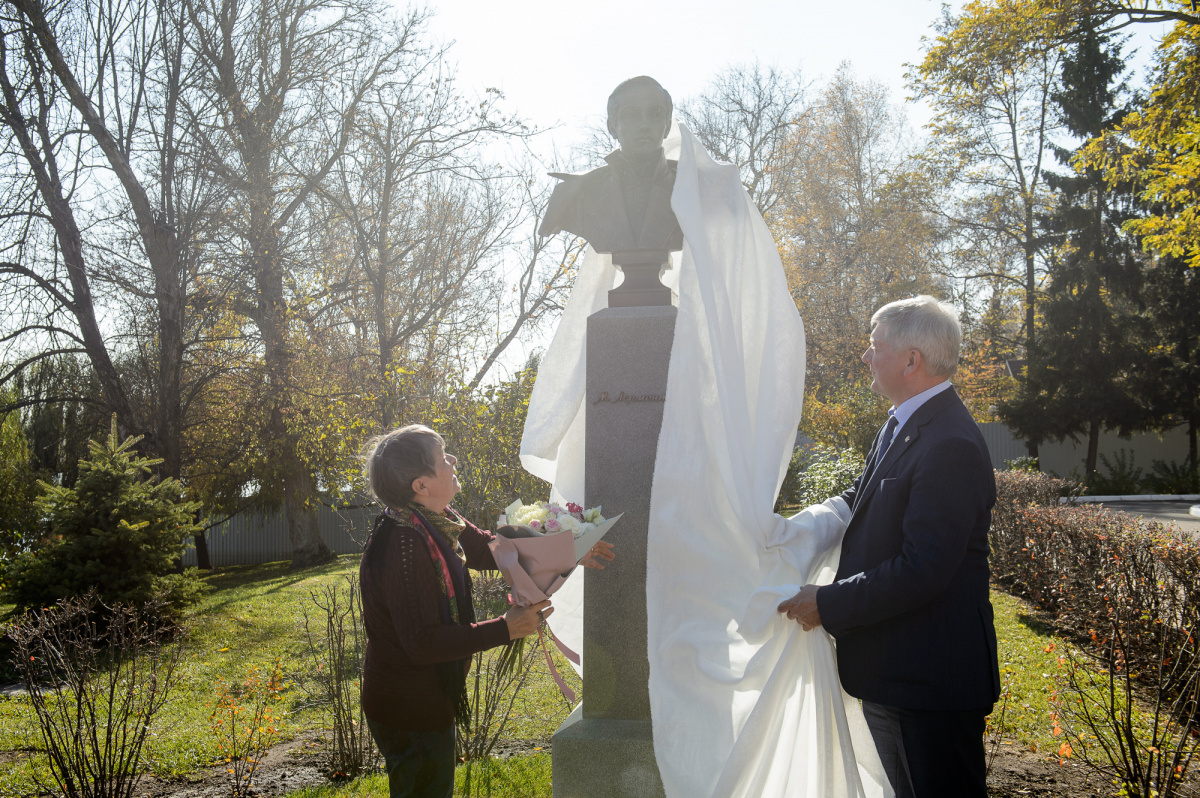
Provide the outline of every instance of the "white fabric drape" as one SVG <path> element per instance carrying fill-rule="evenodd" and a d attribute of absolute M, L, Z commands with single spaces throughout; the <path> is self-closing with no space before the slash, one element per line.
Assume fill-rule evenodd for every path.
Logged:
<path fill-rule="evenodd" d="M 849 509 L 836 498 L 787 520 L 771 512 L 800 418 L 804 368 L 804 333 L 771 235 L 742 187 L 735 167 L 714 162 L 684 127 L 672 144 L 678 148 L 679 168 L 671 203 L 686 238 L 681 262 L 670 281 L 677 284 L 678 314 L 651 498 L 647 588 L 649 684 L 656 757 L 668 796 L 795 796 L 813 798 L 890 795 L 859 706 L 840 689 L 831 639 L 823 631 L 805 632 L 774 609 L 804 583 L 831 581 Z M 617 275 L 608 258 L 589 253 L 535 386 L 522 445 L 522 462 L 529 471 L 553 483 L 555 496 L 574 500 L 582 494 L 586 316 L 602 307 Z M 577 652 L 582 643 L 582 578 L 572 578 L 555 596 L 554 632 Z"/>

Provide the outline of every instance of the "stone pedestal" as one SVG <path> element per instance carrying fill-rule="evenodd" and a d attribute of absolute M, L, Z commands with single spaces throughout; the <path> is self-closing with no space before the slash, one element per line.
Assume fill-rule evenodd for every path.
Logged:
<path fill-rule="evenodd" d="M 676 314 L 673 306 L 607 308 L 589 316 L 587 335 L 586 447 L 585 506 L 602 506 L 606 515 L 625 514 L 605 538 L 613 543 L 618 557 L 602 571 L 585 571 L 584 662 L 583 702 L 553 737 L 553 789 L 555 798 L 637 798 L 664 795 L 653 750 L 649 705 L 646 624 L 646 544 L 651 490 Z"/>

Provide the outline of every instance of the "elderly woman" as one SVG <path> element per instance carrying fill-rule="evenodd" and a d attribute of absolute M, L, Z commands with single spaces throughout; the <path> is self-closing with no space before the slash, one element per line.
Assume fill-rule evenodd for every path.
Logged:
<path fill-rule="evenodd" d="M 465 520 L 449 504 L 460 489 L 455 470 L 456 458 L 445 451 L 443 438 L 429 427 L 411 425 L 372 439 L 365 454 L 364 471 L 369 490 L 385 509 L 373 528 L 361 559 L 360 578 L 367 643 L 362 689 L 362 705 L 371 732 L 385 759 L 391 796 L 450 797 L 453 789 L 456 717 L 466 711 L 466 677 L 473 654 L 533 634 L 553 609 L 548 601 L 510 609 L 503 616 L 478 622 L 475 618 L 468 569 L 497 570 L 488 544 L 494 537 Z M 602 569 L 595 556 L 613 560 L 611 546 L 602 542 L 582 564 Z"/>

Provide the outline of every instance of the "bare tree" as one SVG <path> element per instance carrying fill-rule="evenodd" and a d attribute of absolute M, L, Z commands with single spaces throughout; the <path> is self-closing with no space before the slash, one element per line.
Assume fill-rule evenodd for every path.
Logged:
<path fill-rule="evenodd" d="M 543 237 L 537 233 L 554 184 L 536 181 L 528 172 L 519 182 L 523 196 L 521 204 L 525 211 L 524 222 L 526 230 L 523 247 L 520 251 L 520 270 L 512 284 L 513 299 L 507 308 L 501 308 L 497 314 L 498 326 L 494 342 L 467 385 L 469 390 L 476 390 L 501 355 L 521 334 L 537 328 L 542 321 L 561 313 L 587 246 L 583 239 L 569 236 Z"/>
<path fill-rule="evenodd" d="M 398 22 L 389 22 L 383 6 L 367 0 L 288 0 L 267 4 L 231 1 L 187 0 L 182 13 L 190 28 L 187 40 L 195 52 L 205 104 L 188 110 L 198 120 L 208 167 L 230 196 L 228 218 L 235 246 L 226 253 L 227 282 L 239 312 L 252 321 L 262 359 L 262 396 L 268 415 L 263 433 L 267 469 L 259 477 L 265 489 L 279 492 L 287 518 L 295 568 L 329 559 L 330 555 L 316 527 L 317 481 L 300 447 L 300 433 L 290 417 L 297 397 L 295 312 L 309 300 L 301 233 L 309 229 L 316 192 L 345 154 L 370 94 L 384 85 L 403 80 L 412 61 L 424 57 L 414 43 L 424 21 L 424 12 L 412 12 Z"/>
<path fill-rule="evenodd" d="M 791 144 L 795 148 L 792 189 L 775 214 L 773 228 L 780 245 L 792 292 L 809 334 L 809 388 L 822 394 L 853 381 L 863 372 L 857 357 L 869 332 L 868 318 L 883 302 L 936 289 L 941 231 L 921 206 L 929 187 L 911 175 L 905 118 L 882 85 L 856 78 L 845 64 L 816 97 Z"/>
<path fill-rule="evenodd" d="M 1036 217 L 1048 207 L 1048 190 L 1044 178 L 1044 160 L 1057 126 L 1051 98 L 1057 87 L 1063 50 L 1047 37 L 1047 27 L 1035 19 L 1014 20 L 1005 6 L 980 5 L 955 18 L 948 13 L 939 24 L 939 39 L 929 44 L 924 60 L 909 73 L 908 80 L 917 97 L 928 100 L 934 111 L 926 163 L 930 174 L 939 177 L 952 201 L 941 206 L 948 222 L 967 233 L 965 254 L 1001 252 L 1001 259 L 979 264 L 968 274 L 970 278 L 1012 284 L 1023 292 L 1025 324 L 1022 331 L 1025 345 L 1032 343 L 1041 273 L 1039 259 L 1042 242 Z"/>
<path fill-rule="evenodd" d="M 4 218 L 6 259 L 0 266 L 8 307 L 19 310 L 12 327 L 5 330 L 4 341 L 17 346 L 29 338 L 36 339 L 35 351 L 29 352 L 0 377 L 2 385 L 38 362 L 66 354 L 86 353 L 102 387 L 104 403 L 117 415 L 124 429 L 135 428 L 134 414 L 116 370 L 106 337 L 101 331 L 93 289 L 94 280 L 85 252 L 84 238 L 74 205 L 83 158 L 79 140 L 66 134 L 77 121 L 64 107 L 63 89 L 54 78 L 34 25 L 30 24 L 17 7 L 6 3 L 0 21 L 0 90 L 3 94 L 0 115 L 8 135 L 4 156 L 14 170 L 5 173 L 8 187 Z"/>
<path fill-rule="evenodd" d="M 745 188 L 763 215 L 768 217 L 789 194 L 802 148 L 797 146 L 797 138 L 802 131 L 801 121 L 808 109 L 805 96 L 807 86 L 797 73 L 786 73 L 756 63 L 731 67 L 719 74 L 700 95 L 680 103 L 676 113 L 713 156 L 738 166 Z"/>
<path fill-rule="evenodd" d="M 322 193 L 329 206 L 330 231 L 352 242 L 343 273 L 336 279 L 348 294 L 347 315 L 355 328 L 368 334 L 372 381 L 379 391 L 374 422 L 386 429 L 392 426 L 405 401 L 393 373 L 416 358 L 446 360 L 456 345 L 476 332 L 497 285 L 492 270 L 518 217 L 510 207 L 511 178 L 486 165 L 482 150 L 487 143 L 526 134 L 521 122 L 503 115 L 498 108 L 499 94 L 490 90 L 479 104 L 466 101 L 445 69 L 443 51 L 431 51 L 411 60 L 402 80 L 391 81 L 371 91 L 344 154 L 335 165 Z"/>
<path fill-rule="evenodd" d="M 116 412 L 124 430 L 145 435 L 145 446 L 163 459 L 161 470 L 166 476 L 182 476 L 187 411 L 209 379 L 189 359 L 189 350 L 204 336 L 204 308 L 213 302 L 198 295 L 197 284 L 206 283 L 200 244 L 216 198 L 195 167 L 187 122 L 179 112 L 188 81 L 183 32 L 157 0 L 76 3 L 48 8 L 39 0 L 16 0 L 5 5 L 11 12 L 12 42 L 22 41 L 25 94 L 6 74 L 5 121 L 15 140 L 27 142 L 21 149 L 28 173 L 35 176 L 41 203 L 48 218 L 72 286 L 69 296 L 48 290 L 56 278 L 35 282 L 60 312 L 73 316 L 88 357 L 104 389 L 104 403 Z M 107 300 L 101 310 L 124 315 L 125 322 L 100 335 L 93 286 L 100 286 Z M 25 248 L 26 269 L 55 267 Z M 56 352 L 40 336 L 34 339 L 39 358 Z M 200 565 L 208 566 L 203 536 L 196 539 Z M 35 102 L 40 112 L 22 115 L 22 106 Z M 87 220 L 87 239 L 76 220 L 82 212 Z M 65 163 L 61 157 L 68 146 L 75 148 Z"/>

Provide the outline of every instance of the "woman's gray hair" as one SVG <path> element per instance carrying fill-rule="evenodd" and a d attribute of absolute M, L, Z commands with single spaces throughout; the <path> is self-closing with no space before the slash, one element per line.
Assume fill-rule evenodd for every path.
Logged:
<path fill-rule="evenodd" d="M 957 311 L 948 303 L 939 301 L 927 294 L 889 303 L 878 309 L 872 317 L 872 330 L 882 324 L 887 326 L 886 340 L 893 349 L 915 349 L 920 351 L 931 376 L 952 376 L 957 369 L 962 333 Z"/>
<path fill-rule="evenodd" d="M 368 439 L 363 451 L 363 472 L 369 494 L 386 507 L 398 509 L 410 503 L 415 497 L 412 487 L 413 481 L 421 477 L 436 475 L 438 450 L 444 448 L 444 439 L 435 431 L 423 425 L 414 424 Z"/>

